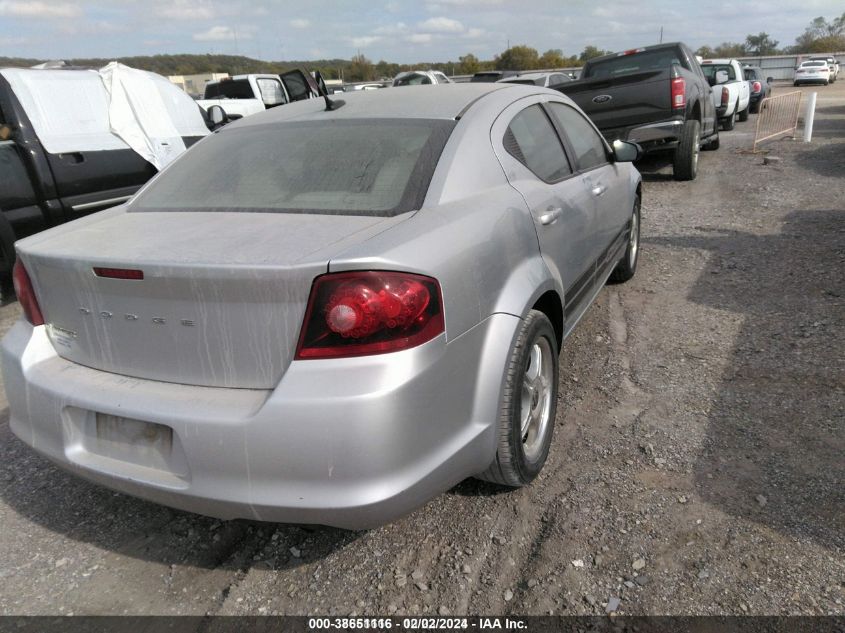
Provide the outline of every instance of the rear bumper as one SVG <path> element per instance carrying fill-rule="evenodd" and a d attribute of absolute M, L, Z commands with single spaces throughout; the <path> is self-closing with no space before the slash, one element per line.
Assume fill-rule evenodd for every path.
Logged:
<path fill-rule="evenodd" d="M 610 143 L 617 139 L 635 142 L 641 145 L 646 152 L 653 150 L 672 148 L 680 139 L 684 123 L 681 118 L 638 126 L 606 129 L 601 132 Z"/>
<path fill-rule="evenodd" d="M 495 453 L 495 432 L 504 367 L 519 318 L 496 314 L 447 345 L 441 337 L 419 347 L 396 353 L 362 358 L 293 362 L 275 390 L 257 390 L 199 387 L 137 379 L 87 368 L 57 356 L 43 328 L 18 321 L 2 342 L 2 364 L 13 432 L 31 447 L 65 469 L 102 485 L 168 506 L 225 519 L 242 518 L 282 522 L 326 524 L 350 529 L 367 528 L 391 521 L 488 466 Z M 148 435 L 166 427 L 169 440 L 103 436 L 103 415 L 138 421 Z"/>

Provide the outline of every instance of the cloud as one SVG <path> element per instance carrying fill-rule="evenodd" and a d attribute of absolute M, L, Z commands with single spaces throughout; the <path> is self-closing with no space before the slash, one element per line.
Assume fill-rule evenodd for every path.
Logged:
<path fill-rule="evenodd" d="M 214 9 L 210 3 L 204 0 L 176 0 L 167 3 L 166 5 L 160 5 L 155 8 L 155 14 L 163 18 L 179 20 L 197 20 L 212 19 L 217 15 Z"/>
<path fill-rule="evenodd" d="M 464 27 L 461 22 L 447 17 L 433 17 L 419 24 L 419 28 L 427 32 L 442 33 L 460 33 L 464 31 Z"/>
<path fill-rule="evenodd" d="M 364 48 L 370 46 L 375 43 L 380 41 L 382 38 L 379 36 L 361 36 L 355 37 L 347 38 L 353 47 L 358 48 Z"/>
<path fill-rule="evenodd" d="M 404 22 L 399 22 L 394 24 L 381 26 L 374 29 L 372 33 L 379 35 L 392 36 L 405 34 L 408 30 L 408 26 Z"/>
<path fill-rule="evenodd" d="M 254 28 L 250 27 L 240 27 L 238 30 L 228 26 L 214 26 L 205 31 L 196 33 L 191 37 L 195 41 L 229 41 L 243 39 L 251 39 Z"/>
<path fill-rule="evenodd" d="M 426 33 L 416 33 L 411 35 L 406 38 L 408 42 L 416 44 L 422 44 L 431 42 L 433 38 L 432 34 Z"/>
<path fill-rule="evenodd" d="M 299 19 L 293 19 L 289 21 L 290 26 L 297 29 L 304 29 L 308 28 L 311 24 L 310 20 L 298 18 Z"/>
<path fill-rule="evenodd" d="M 478 39 L 486 35 L 486 30 L 474 27 L 467 30 L 462 36 L 463 38 L 470 39 Z"/>
<path fill-rule="evenodd" d="M 81 8 L 75 4 L 63 2 L 43 2 L 39 0 L 31 1 L 0 0 L 0 16 L 9 16 L 31 18 L 50 18 L 52 19 L 76 17 L 82 14 Z"/>

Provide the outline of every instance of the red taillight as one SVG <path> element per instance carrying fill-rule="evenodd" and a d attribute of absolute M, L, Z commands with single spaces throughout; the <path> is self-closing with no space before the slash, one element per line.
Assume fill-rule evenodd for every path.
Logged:
<path fill-rule="evenodd" d="M 722 88 L 721 101 L 721 105 L 723 106 L 727 106 L 729 100 L 730 94 L 729 90 L 726 86 Z"/>
<path fill-rule="evenodd" d="M 671 90 L 672 108 L 685 108 L 686 104 L 685 87 L 685 80 L 679 77 L 671 80 Z"/>
<path fill-rule="evenodd" d="M 762 86 L 761 82 L 755 80 L 752 84 L 752 92 L 759 92 L 762 90 Z"/>
<path fill-rule="evenodd" d="M 142 270 L 132 269 L 106 268 L 98 267 L 94 267 L 93 270 L 96 276 L 106 278 L 124 279 L 133 280 L 144 280 L 144 274 Z"/>
<path fill-rule="evenodd" d="M 312 288 L 295 358 L 299 360 L 308 359 L 348 357 L 386 353 L 414 347 L 432 339 L 444 331 L 444 323 L 439 284 L 433 278 L 407 273 L 368 271 L 322 275 L 316 279 Z"/>
<path fill-rule="evenodd" d="M 16 295 L 23 311 L 25 317 L 33 326 L 44 325 L 44 320 L 28 274 L 19 258 L 14 264 L 13 273 L 13 282 Z"/>

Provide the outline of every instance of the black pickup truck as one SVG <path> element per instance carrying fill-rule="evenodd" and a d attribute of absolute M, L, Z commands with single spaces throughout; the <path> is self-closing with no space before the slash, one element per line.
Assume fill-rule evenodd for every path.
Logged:
<path fill-rule="evenodd" d="M 672 149 L 674 177 L 678 180 L 693 180 L 697 174 L 699 149 L 717 149 L 719 145 L 717 117 L 711 96 L 711 89 L 692 51 L 683 43 L 668 43 L 625 51 L 592 59 L 585 64 L 579 80 L 554 87 L 575 101 L 593 121 L 609 142 L 618 139 L 640 143 L 646 153 Z"/>
<path fill-rule="evenodd" d="M 91 89 L 92 71 L 78 69 L 41 70 L 1 69 L 0 74 L 0 291 L 7 291 L 15 256 L 13 244 L 17 240 L 47 228 L 124 202 L 157 172 L 156 167 L 109 133 L 109 121 L 98 119 L 93 107 L 84 104 L 106 98 Z M 50 85 L 41 92 L 51 95 L 49 116 L 39 112 L 40 106 L 27 97 L 19 97 L 6 74 L 27 72 L 36 77 L 44 77 L 38 85 Z M 51 133 L 63 135 L 64 150 L 52 152 L 38 134 L 33 118 L 36 113 L 44 120 L 43 124 Z M 202 137 L 196 136 L 181 136 L 185 146 L 190 146 Z M 98 148 L 97 138 L 113 139 Z M 187 98 L 185 108 L 200 109 Z M 48 83 L 47 77 L 61 78 Z"/>

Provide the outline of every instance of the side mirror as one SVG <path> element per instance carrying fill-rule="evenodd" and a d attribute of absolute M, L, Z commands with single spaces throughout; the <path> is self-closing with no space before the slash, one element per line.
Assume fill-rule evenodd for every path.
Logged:
<path fill-rule="evenodd" d="M 4 125 L 0 125 L 0 141 L 6 141 L 10 139 L 14 130 L 8 125 L 2 124 Z"/>
<path fill-rule="evenodd" d="M 767 83 L 770 84 L 773 82 L 773 77 L 767 77 Z"/>
<path fill-rule="evenodd" d="M 210 106 L 207 111 L 210 120 L 214 129 L 221 127 L 230 121 L 230 117 L 226 113 L 224 109 L 219 105 L 215 104 Z"/>
<path fill-rule="evenodd" d="M 721 70 L 716 72 L 716 83 L 721 84 L 725 83 L 729 80 L 729 76 L 727 71 Z"/>
<path fill-rule="evenodd" d="M 636 162 L 642 157 L 643 151 L 640 145 L 636 143 L 619 140 L 615 140 L 612 145 L 614 157 L 616 162 Z"/>

